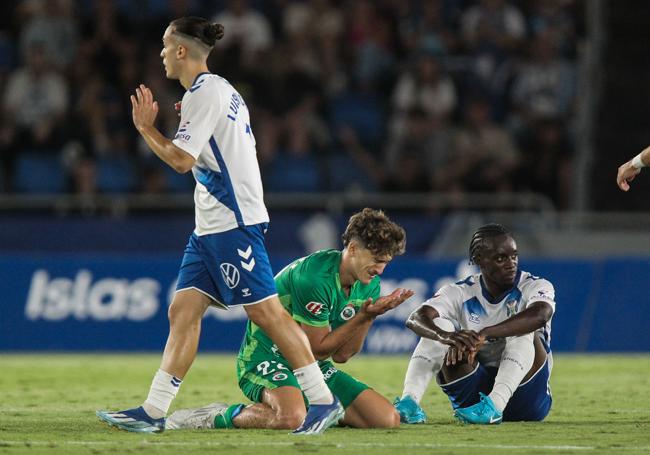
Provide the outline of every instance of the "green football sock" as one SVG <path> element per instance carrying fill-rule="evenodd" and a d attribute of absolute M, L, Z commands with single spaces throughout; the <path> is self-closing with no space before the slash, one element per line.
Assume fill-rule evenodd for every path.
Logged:
<path fill-rule="evenodd" d="M 232 419 L 238 415 L 242 411 L 245 406 L 244 404 L 235 404 L 228 407 L 226 411 L 216 416 L 214 422 L 214 429 L 226 429 L 235 428 Z"/>

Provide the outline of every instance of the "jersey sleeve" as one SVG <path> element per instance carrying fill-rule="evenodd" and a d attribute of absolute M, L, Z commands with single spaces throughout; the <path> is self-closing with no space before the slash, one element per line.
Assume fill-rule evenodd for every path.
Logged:
<path fill-rule="evenodd" d="M 321 280 L 315 280 L 313 276 L 304 274 L 295 279 L 292 291 L 291 305 L 293 317 L 297 322 L 316 327 L 328 327 L 330 323 L 329 319 L 331 302 L 326 287 Z"/>
<path fill-rule="evenodd" d="M 182 103 L 180 124 L 177 132 L 173 140 L 174 144 L 197 159 L 210 138 L 213 134 L 220 114 L 222 109 L 222 101 L 221 96 L 217 88 L 206 82 L 192 93 L 188 92 L 184 97 Z"/>
<path fill-rule="evenodd" d="M 531 282 L 528 287 L 526 294 L 524 296 L 526 299 L 525 304 L 525 308 L 527 308 L 534 303 L 540 301 L 548 303 L 551 307 L 554 314 L 555 310 L 555 292 L 554 287 L 548 280 L 539 278 Z"/>
<path fill-rule="evenodd" d="M 460 320 L 460 315 L 462 308 L 462 295 L 457 285 L 452 284 L 444 286 L 434 294 L 435 295 L 421 304 L 435 308 L 441 317 L 456 320 Z"/>

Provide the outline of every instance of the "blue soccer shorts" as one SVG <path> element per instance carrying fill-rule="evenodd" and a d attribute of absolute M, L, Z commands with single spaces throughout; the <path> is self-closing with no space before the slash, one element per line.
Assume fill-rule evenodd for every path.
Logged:
<path fill-rule="evenodd" d="M 210 297 L 216 306 L 223 307 L 237 305 L 255 304 L 277 294 L 273 275 L 264 243 L 268 222 L 250 226 L 240 227 L 224 232 L 199 236 L 192 234 L 186 247 L 179 272 L 176 290 L 195 289 Z"/>
<path fill-rule="evenodd" d="M 552 398 L 549 384 L 550 372 L 549 361 L 548 357 L 542 367 L 527 381 L 519 385 L 506 407 L 503 414 L 503 421 L 541 421 L 548 415 L 552 404 Z M 479 400 L 479 392 L 487 394 L 491 392 L 498 369 L 484 366 L 479 363 L 473 372 L 466 376 L 446 384 L 441 384 L 442 390 L 447 394 L 453 409 L 462 408 L 476 404 Z M 439 381 L 443 378 L 439 376 Z"/>

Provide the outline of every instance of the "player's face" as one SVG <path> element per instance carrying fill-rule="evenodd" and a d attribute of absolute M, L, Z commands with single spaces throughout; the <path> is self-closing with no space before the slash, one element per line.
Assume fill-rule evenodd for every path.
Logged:
<path fill-rule="evenodd" d="M 363 246 L 357 245 L 355 249 L 353 260 L 353 265 L 355 278 L 365 284 L 370 283 L 374 277 L 382 274 L 386 266 L 392 259 L 392 257 L 388 255 L 382 256 L 373 254 L 372 252 Z"/>
<path fill-rule="evenodd" d="M 486 240 L 486 247 L 481 255 L 479 264 L 481 272 L 485 279 L 504 289 L 512 287 L 518 270 L 518 255 L 516 243 L 512 237 L 508 235 L 505 235 Z"/>
<path fill-rule="evenodd" d="M 165 69 L 166 77 L 170 79 L 178 79 L 177 70 L 178 62 L 176 58 L 177 43 L 172 34 L 172 29 L 170 25 L 166 30 L 162 38 L 163 44 L 163 48 L 160 54 Z"/>

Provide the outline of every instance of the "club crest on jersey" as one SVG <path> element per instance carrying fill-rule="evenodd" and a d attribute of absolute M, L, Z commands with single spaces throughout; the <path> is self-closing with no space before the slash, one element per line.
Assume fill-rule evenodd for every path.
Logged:
<path fill-rule="evenodd" d="M 507 314 L 507 317 L 511 317 L 517 313 L 517 307 L 518 301 L 515 299 L 510 299 L 505 302 Z"/>
<path fill-rule="evenodd" d="M 234 288 L 239 284 L 240 279 L 240 275 L 239 271 L 235 265 L 228 263 L 222 263 L 220 266 L 220 270 L 224 281 L 230 290 Z"/>
<path fill-rule="evenodd" d="M 356 310 L 352 304 L 347 304 L 343 309 L 340 314 L 340 317 L 344 320 L 349 320 L 356 315 Z"/>
<path fill-rule="evenodd" d="M 313 302 L 313 301 L 308 303 L 305 307 L 311 314 L 315 315 L 319 315 L 323 311 L 321 311 L 324 306 L 324 304 L 317 302 Z"/>
<path fill-rule="evenodd" d="M 480 323 L 480 319 L 478 314 L 474 312 L 470 312 L 469 315 L 469 321 L 476 324 Z"/>

